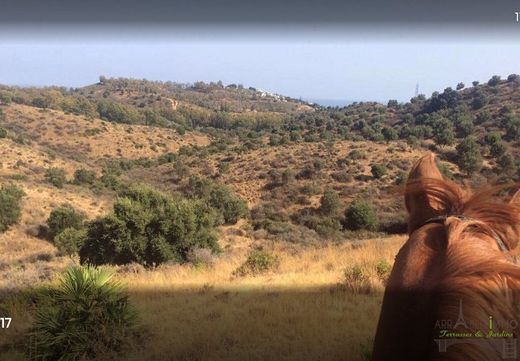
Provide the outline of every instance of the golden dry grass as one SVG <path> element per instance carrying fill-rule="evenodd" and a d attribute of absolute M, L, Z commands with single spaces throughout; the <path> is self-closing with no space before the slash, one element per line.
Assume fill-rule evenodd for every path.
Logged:
<path fill-rule="evenodd" d="M 135 350 L 129 359 L 166 360 L 359 360 L 363 345 L 369 344 L 374 334 L 384 288 L 374 269 L 378 261 L 385 260 L 391 263 L 403 241 L 403 236 L 364 241 L 355 246 L 351 243 L 302 248 L 270 244 L 267 249 L 279 256 L 280 264 L 276 270 L 260 276 L 233 277 L 232 272 L 245 260 L 245 252 L 230 250 L 224 253 L 212 268 L 196 268 L 188 266 L 164 266 L 155 270 L 121 275 L 120 279 L 127 284 L 133 301 L 141 314 L 144 327 L 150 331 L 149 339 Z M 342 288 L 344 270 L 358 264 L 364 271 L 373 287 L 370 294 L 354 294 Z"/>
<path fill-rule="evenodd" d="M 281 261 L 277 269 L 258 276 L 233 277 L 233 271 L 244 262 L 251 245 L 247 239 L 226 239 L 232 243 L 211 267 L 195 267 L 191 265 L 165 265 L 152 270 L 118 273 L 117 278 L 126 285 L 131 301 L 139 312 L 145 336 L 120 358 L 133 360 L 360 360 L 363 347 L 369 345 L 374 333 L 382 298 L 383 287 L 375 272 L 376 263 L 384 259 L 391 263 L 398 249 L 404 241 L 404 237 L 392 237 L 352 243 L 331 244 L 304 247 L 264 241 L 264 249 L 278 256 Z M 341 286 L 344 270 L 355 265 L 361 266 L 372 285 L 372 291 L 366 294 L 352 293 Z M 8 332 L 5 341 L 0 343 L 0 349 L 9 341 L 20 340 L 30 325 L 30 318 L 19 304 L 14 303 L 7 306 L 15 324 Z M 70 261 L 61 258 L 61 267 Z"/>
<path fill-rule="evenodd" d="M 182 137 L 174 129 L 112 123 L 97 119 L 88 119 L 83 116 L 78 116 L 51 109 L 40 109 L 23 105 L 13 104 L 3 109 L 7 119 L 3 122 L 10 129 L 35 143 L 31 147 L 42 150 L 55 149 L 61 156 L 65 155 L 72 159 L 76 158 L 93 162 L 100 159 L 119 157 L 133 159 L 144 157 L 156 157 L 163 153 L 177 151 L 180 146 L 190 144 L 205 145 L 209 143 L 207 136 L 193 132 L 188 132 Z"/>

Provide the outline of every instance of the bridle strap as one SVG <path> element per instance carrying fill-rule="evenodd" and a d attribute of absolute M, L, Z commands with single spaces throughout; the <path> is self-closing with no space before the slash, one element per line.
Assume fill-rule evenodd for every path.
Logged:
<path fill-rule="evenodd" d="M 430 223 L 436 223 L 441 222 L 444 224 L 449 217 L 454 217 L 462 221 L 475 221 L 477 220 L 472 218 L 464 215 L 442 215 L 440 216 L 432 217 L 424 222 L 420 227 Z M 502 252 L 507 253 L 510 251 L 503 239 L 497 232 L 490 228 L 491 233 L 499 248 Z"/>

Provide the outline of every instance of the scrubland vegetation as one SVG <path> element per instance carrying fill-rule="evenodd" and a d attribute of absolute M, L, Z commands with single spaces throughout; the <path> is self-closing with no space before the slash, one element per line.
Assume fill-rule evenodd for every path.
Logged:
<path fill-rule="evenodd" d="M 252 88 L 222 82 L 186 84 L 100 77 L 99 83 L 79 89 L 0 87 L 0 292 L 0 314 L 14 318 L 0 343 L 0 356 L 15 360 L 55 359 L 66 352 L 77 358 L 114 359 L 189 360 L 363 360 L 369 352 L 384 288 L 395 255 L 406 236 L 406 212 L 399 192 L 414 161 L 426 151 L 434 151 L 440 158 L 439 168 L 445 177 L 471 185 L 517 181 L 520 175 L 518 162 L 520 78 L 513 74 L 504 81 L 494 75 L 487 84 L 459 85 L 427 98 L 421 94 L 404 105 L 392 99 L 388 104 L 356 103 L 344 108 L 326 108 Z"/>

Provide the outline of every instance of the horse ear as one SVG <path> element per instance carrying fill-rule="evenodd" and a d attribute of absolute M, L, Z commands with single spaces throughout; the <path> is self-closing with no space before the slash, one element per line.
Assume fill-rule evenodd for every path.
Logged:
<path fill-rule="evenodd" d="M 409 214 L 409 234 L 429 219 L 439 215 L 444 211 L 445 203 L 442 202 L 434 195 L 418 185 L 422 181 L 442 181 L 443 177 L 436 164 L 434 153 L 429 153 L 418 160 L 410 172 L 406 186 L 405 197 L 405 202 L 407 210 Z"/>

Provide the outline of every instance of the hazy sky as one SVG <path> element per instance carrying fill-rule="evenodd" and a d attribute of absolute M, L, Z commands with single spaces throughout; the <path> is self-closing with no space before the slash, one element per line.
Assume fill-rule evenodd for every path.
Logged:
<path fill-rule="evenodd" d="M 370 32 L 362 29 L 260 29 L 244 31 L 238 28 L 215 31 L 209 28 L 200 30 L 146 29 L 140 31 L 114 28 L 104 30 L 69 32 L 63 28 L 45 32 L 34 29 L 12 35 L 4 32 L 0 37 L 0 83 L 15 85 L 48 85 L 81 86 L 96 82 L 99 75 L 128 77 L 185 82 L 222 80 L 225 84 L 239 83 L 295 97 L 329 99 L 386 101 L 392 97 L 404 102 L 414 95 L 416 83 L 420 85 L 420 92 L 429 95 L 434 91 L 463 82 L 469 86 L 473 80 L 486 81 L 495 73 L 504 77 L 511 73 L 520 73 L 520 41 L 495 34 L 465 36 L 440 29 L 423 33 L 402 29 L 398 32 L 379 30 Z"/>

